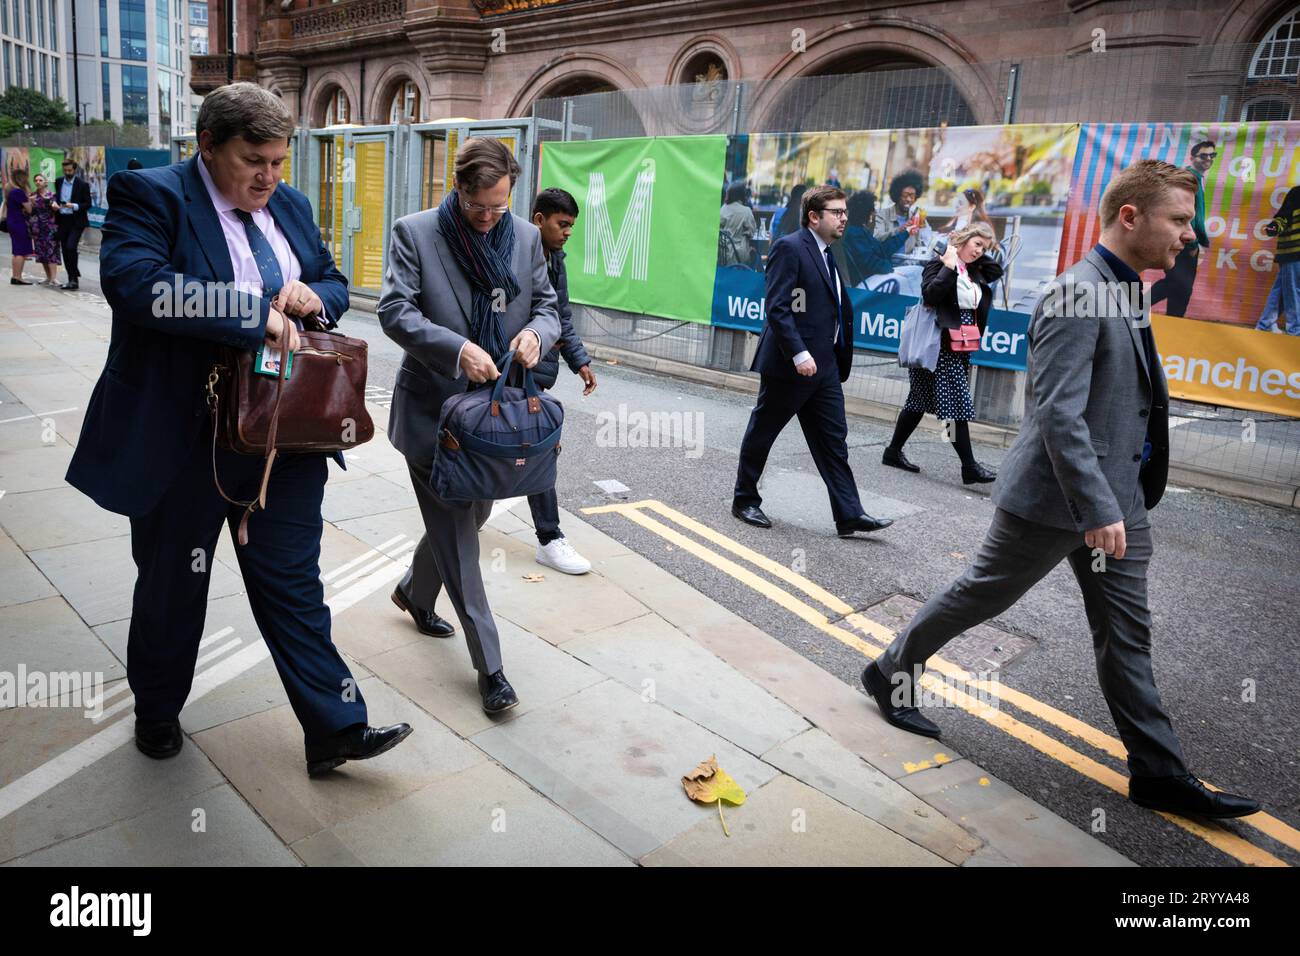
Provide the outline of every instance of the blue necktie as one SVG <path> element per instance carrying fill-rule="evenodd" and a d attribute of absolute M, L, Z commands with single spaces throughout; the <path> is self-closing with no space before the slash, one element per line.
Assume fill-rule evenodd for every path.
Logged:
<path fill-rule="evenodd" d="M 251 213 L 240 209 L 234 209 L 235 214 L 243 222 L 251 250 L 263 283 L 263 298 L 272 299 L 284 285 L 283 276 L 275 253 L 268 240 L 253 220 Z"/>

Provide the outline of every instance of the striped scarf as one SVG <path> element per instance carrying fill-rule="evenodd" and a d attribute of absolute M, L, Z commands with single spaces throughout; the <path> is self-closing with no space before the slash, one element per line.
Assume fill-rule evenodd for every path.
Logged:
<path fill-rule="evenodd" d="M 503 307 L 499 312 L 493 308 L 497 290 L 504 292 L 506 303 L 512 301 L 521 291 L 511 268 L 514 245 L 513 216 L 507 212 L 486 235 L 476 231 L 461 214 L 459 208 L 458 191 L 453 189 L 448 192 L 438 208 L 438 224 L 452 254 L 471 287 L 472 303 L 470 322 L 470 339 L 498 362 L 508 349 L 508 340 L 502 325 Z"/>

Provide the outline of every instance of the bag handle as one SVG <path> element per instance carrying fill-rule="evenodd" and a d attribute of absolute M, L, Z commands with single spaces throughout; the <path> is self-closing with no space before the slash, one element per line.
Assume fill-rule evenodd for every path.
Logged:
<path fill-rule="evenodd" d="M 275 442 L 289 354 L 289 323 L 293 320 L 286 315 L 280 346 L 280 365 L 276 385 L 276 391 L 265 449 L 266 457 L 257 497 L 248 502 L 238 501 L 225 493 L 218 477 L 216 463 L 216 441 L 219 399 L 214 387 L 217 374 L 215 370 L 210 374 L 208 391 L 212 422 L 212 463 L 214 482 L 220 495 L 228 502 L 246 508 L 237 530 L 237 542 L 242 546 L 248 543 L 248 523 L 251 516 L 256 510 L 265 510 L 267 491 L 274 461 L 278 452 Z"/>
<path fill-rule="evenodd" d="M 506 383 L 517 350 L 510 350 L 498 361 L 497 366 L 501 373 L 494 384 L 491 396 L 491 415 L 500 416 L 500 403 L 502 399 Z M 540 412 L 540 394 L 531 369 L 521 366 L 523 373 L 523 385 L 528 401 L 528 410 L 531 414 Z"/>

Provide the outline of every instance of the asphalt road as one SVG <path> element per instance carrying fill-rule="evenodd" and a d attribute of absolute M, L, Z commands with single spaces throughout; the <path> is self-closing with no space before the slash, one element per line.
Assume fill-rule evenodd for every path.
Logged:
<path fill-rule="evenodd" d="M 897 518 L 893 527 L 868 539 L 845 541 L 835 537 L 827 497 L 795 422 L 774 447 L 761 490 L 775 528 L 763 531 L 738 522 L 729 512 L 738 449 L 753 397 L 597 362 L 598 390 L 582 399 L 579 379 L 564 370 L 554 392 L 565 404 L 567 420 L 558 487 L 561 505 L 569 510 L 653 498 L 806 576 L 856 609 L 869 609 L 899 594 L 920 602 L 958 576 L 982 539 L 992 513 L 986 486 L 963 487 L 955 451 L 930 433 L 914 435 L 907 454 L 924 470 L 915 476 L 879 464 L 888 429 L 877 422 L 850 419 L 850 458 L 867 511 Z M 1273 816 L 1300 829 L 1300 630 L 1292 575 L 1300 548 L 1300 513 L 1174 486 L 1152 515 L 1156 552 L 1150 571 L 1154 664 L 1161 694 L 1194 772 L 1217 787 L 1258 797 Z M 1096 836 L 1142 865 L 1235 865 L 1236 859 L 962 709 L 945 708 L 932 715 L 944 729 L 943 742 L 1083 829 L 1093 829 L 1102 809 L 1106 828 Z M 991 625 L 1007 633 L 1006 646 L 1025 648 L 1001 672 L 1001 682 L 1111 735 L 1116 731 L 1097 684 L 1093 651 L 1081 599 L 1069 567 L 1062 565 Z M 616 513 L 588 515 L 587 520 L 858 689 L 864 655 L 679 547 Z M 373 315 L 352 311 L 346 328 L 371 342 L 370 383 L 378 398 L 391 388 L 401 353 L 381 332 Z M 658 413 L 671 426 L 658 447 L 630 447 L 619 421 L 636 425 L 636 413 Z M 1222 827 L 1292 865 L 1300 864 L 1300 853 L 1240 822 L 1227 821 Z M 1121 762 L 1018 710 L 1014 715 L 1114 770 L 1126 771 Z M 977 444 L 977 457 L 996 469 L 1003 451 Z M 612 496 L 594 483 L 612 479 L 628 491 Z"/>

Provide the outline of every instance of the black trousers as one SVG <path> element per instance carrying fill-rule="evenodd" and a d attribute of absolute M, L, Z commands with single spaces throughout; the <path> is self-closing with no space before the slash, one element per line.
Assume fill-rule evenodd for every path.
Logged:
<path fill-rule="evenodd" d="M 560 529 L 560 522 L 558 510 L 558 497 L 553 487 L 545 491 L 527 497 L 533 519 L 535 532 L 540 544 L 545 545 L 556 539 L 564 537 Z"/>
<path fill-rule="evenodd" d="M 235 548 L 249 604 L 296 715 L 308 739 L 327 737 L 355 724 L 368 722 L 363 694 L 331 639 L 331 612 L 325 603 L 319 565 L 323 521 L 321 507 L 328 463 L 326 454 L 284 454 L 276 458 L 268 488 L 267 508 L 249 518 L 249 544 Z M 224 522 L 234 536 L 244 509 L 222 500 L 214 485 L 210 433 L 204 432 L 183 471 L 152 512 L 130 519 L 133 558 L 138 568 L 129 632 L 127 669 L 137 717 L 152 720 L 175 720 L 189 696 L 204 626 L 214 552 Z M 264 460 L 217 449 L 217 469 L 227 494 L 244 501 L 257 494 Z"/>
<path fill-rule="evenodd" d="M 1151 285 L 1151 304 L 1153 308 L 1157 303 L 1168 299 L 1164 314 L 1179 317 L 1185 316 L 1192 292 L 1200 256 L 1199 245 L 1194 241 L 1184 247 L 1177 256 L 1173 265 L 1165 274 L 1164 278 Z"/>
<path fill-rule="evenodd" d="M 78 282 L 80 273 L 78 257 L 79 243 L 85 227 L 64 222 L 59 220 L 56 227 L 56 239 L 60 247 L 63 261 L 70 282 Z"/>
<path fill-rule="evenodd" d="M 834 520 L 843 521 L 861 516 L 863 509 L 848 461 L 847 448 L 847 426 L 842 388 L 834 361 L 814 375 L 793 380 L 761 375 L 757 403 L 752 411 L 740 450 L 738 472 L 734 493 L 734 503 L 740 507 L 762 504 L 757 485 L 774 442 L 791 418 L 797 416 L 815 464 L 827 488 Z"/>

